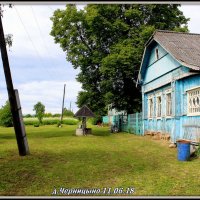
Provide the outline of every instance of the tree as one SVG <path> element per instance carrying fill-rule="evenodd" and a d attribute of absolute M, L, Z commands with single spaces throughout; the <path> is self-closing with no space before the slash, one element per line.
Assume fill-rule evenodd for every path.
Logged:
<path fill-rule="evenodd" d="M 44 117 L 52 117 L 53 116 L 52 113 L 46 113 L 45 112 Z"/>
<path fill-rule="evenodd" d="M 34 117 L 30 114 L 27 114 L 22 117 L 26 118 L 30 118 Z"/>
<path fill-rule="evenodd" d="M 70 110 L 69 110 L 66 108 L 64 108 L 63 112 L 63 116 L 69 116 L 73 117 L 74 115 L 74 113 Z"/>
<path fill-rule="evenodd" d="M 10 104 L 8 100 L 7 100 L 4 106 L 2 106 L 2 108 L 0 110 L 0 125 L 6 127 L 12 127 L 13 125 L 12 112 L 11 114 Z"/>
<path fill-rule="evenodd" d="M 38 102 L 38 103 L 34 105 L 34 109 L 32 109 L 36 112 L 36 116 L 38 119 L 40 124 L 41 122 L 42 124 L 42 120 L 44 116 L 45 112 L 45 106 L 40 102 Z"/>
<path fill-rule="evenodd" d="M 113 106 L 119 110 L 125 110 L 130 113 L 141 109 L 141 98 L 140 89 L 136 88 L 136 81 L 141 61 L 145 43 L 156 29 L 180 31 L 188 31 L 187 24 L 188 20 L 179 9 L 180 5 L 170 4 L 143 4 L 115 4 L 117 5 L 99 4 L 93 5 L 89 4 L 82 10 L 77 10 L 75 5 L 67 5 L 65 10 L 56 10 L 51 18 L 53 22 L 53 26 L 50 34 L 54 37 L 55 42 L 59 43 L 66 55 L 67 60 L 72 63 L 75 69 L 80 68 L 80 72 L 77 77 L 77 80 L 82 83 L 82 87 L 83 91 L 79 93 L 77 101 L 79 107 L 86 103 L 97 114 L 104 114 L 106 105 L 112 103 Z"/>
<path fill-rule="evenodd" d="M 12 46 L 13 40 L 13 35 L 11 34 L 6 34 L 5 37 L 6 46 L 7 44 L 9 48 Z M 0 15 L 3 16 L 3 12 L 4 12 L 3 8 L 5 5 L 4 4 L 0 4 Z M 8 8 L 12 8 L 12 4 L 7 5 L 10 7 Z"/>

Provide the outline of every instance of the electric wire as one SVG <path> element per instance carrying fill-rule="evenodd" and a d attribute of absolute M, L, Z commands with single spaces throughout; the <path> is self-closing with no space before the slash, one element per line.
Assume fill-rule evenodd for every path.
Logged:
<path fill-rule="evenodd" d="M 14 7 L 15 10 L 19 19 L 20 19 L 21 24 L 22 24 L 27 35 L 32 44 L 32 45 L 36 52 L 41 61 L 42 61 L 41 57 L 36 47 L 29 34 L 22 20 L 22 18 L 21 18 L 19 13 L 16 7 Z"/>
<path fill-rule="evenodd" d="M 31 37 L 29 33 L 26 28 L 25 24 L 23 22 L 22 18 L 20 17 L 20 13 L 18 11 L 16 7 L 14 7 L 18 17 L 19 18 L 22 25 L 31 43 L 36 52 L 37 55 L 43 67 L 44 63 L 45 65 L 44 61 L 40 55 Z M 48 68 L 47 66 L 44 70 L 44 67 L 39 68 L 44 72 L 45 75 L 47 73 L 50 77 L 52 80 L 52 76 L 48 70 Z"/>
<path fill-rule="evenodd" d="M 50 56 L 51 59 L 53 64 L 56 66 L 56 64 L 54 58 L 52 56 L 51 51 L 50 53 L 48 46 L 47 48 L 48 45 L 46 43 L 44 38 L 45 38 L 43 34 L 38 21 L 33 8 L 34 7 L 30 6 L 32 11 L 33 17 L 35 21 L 36 25 L 38 28 L 41 39 L 42 40 L 46 51 L 49 58 Z"/>
<path fill-rule="evenodd" d="M 19 18 L 22 25 L 31 43 L 37 54 L 37 55 L 42 63 L 42 61 L 43 61 L 33 41 L 24 23 L 23 22 L 22 17 L 21 19 L 20 14 L 19 12 L 15 6 L 13 6 L 17 14 L 18 18 Z M 35 20 L 35 23 L 38 28 L 39 32 L 43 42 L 45 49 L 47 52 L 49 57 L 51 57 L 48 50 L 47 46 L 43 38 L 43 35 L 39 25 L 38 21 L 34 12 L 33 8 L 31 7 L 32 12 L 34 20 Z M 47 67 L 44 72 L 45 72 L 46 74 L 47 72 L 51 79 L 52 77 L 52 76 L 49 72 L 48 67 Z M 43 69 L 45 68 L 41 67 L 42 70 L 45 70 Z M 52 57 L 52 61 L 54 62 L 54 60 Z M 53 10 L 52 8 L 51 10 Z"/>
<path fill-rule="evenodd" d="M 32 6 L 30 6 L 33 16 L 34 19 L 37 27 L 38 27 L 39 32 L 42 40 L 45 48 L 48 54 L 49 54 L 49 50 L 48 49 L 45 41 L 44 38 L 43 34 L 40 27 L 36 16 L 34 12 L 34 10 Z"/>

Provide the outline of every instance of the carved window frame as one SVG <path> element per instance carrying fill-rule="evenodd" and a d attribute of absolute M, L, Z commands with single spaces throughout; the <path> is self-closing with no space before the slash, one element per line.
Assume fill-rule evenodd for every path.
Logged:
<path fill-rule="evenodd" d="M 156 118 L 158 119 L 162 118 L 162 102 L 163 98 L 162 97 L 162 92 L 161 94 L 160 92 L 156 94 Z"/>
<path fill-rule="evenodd" d="M 187 116 L 196 116 L 200 115 L 200 86 L 193 88 L 186 91 L 187 93 Z"/>
<path fill-rule="evenodd" d="M 166 106 L 166 117 L 172 117 L 172 90 L 170 89 L 165 92 Z M 169 98 L 170 95 L 170 100 Z"/>
<path fill-rule="evenodd" d="M 151 94 L 148 98 L 148 118 L 151 119 L 153 118 L 154 114 L 154 96 L 152 95 Z"/>

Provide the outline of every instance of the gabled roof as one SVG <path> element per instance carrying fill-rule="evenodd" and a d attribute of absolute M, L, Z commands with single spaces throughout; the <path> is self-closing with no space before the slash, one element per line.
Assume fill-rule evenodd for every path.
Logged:
<path fill-rule="evenodd" d="M 154 40 L 156 41 L 167 51 L 177 60 L 182 64 L 186 66 L 195 70 L 200 70 L 200 34 L 186 33 L 180 32 L 166 31 L 158 30 L 154 35 Z"/>
<path fill-rule="evenodd" d="M 150 45 L 154 42 L 156 42 L 162 46 L 165 50 L 181 64 L 185 66 L 194 70 L 200 70 L 200 34 L 188 33 L 162 30 L 158 30 L 154 32 L 154 33 L 147 42 L 145 46 L 145 49 L 144 54 Z M 144 58 L 145 57 L 143 54 L 143 57 L 140 69 L 139 75 L 139 77 L 143 66 Z"/>
<path fill-rule="evenodd" d="M 94 113 L 85 105 L 83 106 L 76 112 L 74 116 L 77 117 L 95 117 Z"/>

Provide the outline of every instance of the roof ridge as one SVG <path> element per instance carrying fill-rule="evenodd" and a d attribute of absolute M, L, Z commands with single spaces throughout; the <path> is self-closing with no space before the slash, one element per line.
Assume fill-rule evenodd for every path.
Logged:
<path fill-rule="evenodd" d="M 156 30 L 156 32 L 162 32 L 171 33 L 182 34 L 195 35 L 200 35 L 200 33 L 194 33 L 184 32 L 180 32 L 167 30 Z"/>

